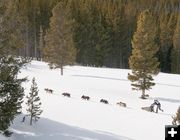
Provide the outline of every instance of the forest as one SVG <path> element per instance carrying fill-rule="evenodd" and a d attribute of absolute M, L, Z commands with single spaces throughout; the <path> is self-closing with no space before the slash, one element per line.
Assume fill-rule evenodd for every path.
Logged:
<path fill-rule="evenodd" d="M 0 0 L 0 55 L 12 54 L 29 58 L 40 60 L 48 60 L 53 62 L 62 63 L 62 65 L 75 63 L 79 65 L 90 66 L 103 67 L 120 68 L 125 69 L 129 68 L 129 58 L 132 52 L 132 42 L 133 36 L 137 29 L 138 16 L 145 10 L 149 10 L 155 20 L 157 31 L 156 39 L 159 49 L 156 55 L 160 63 L 159 67 L 161 72 L 180 74 L 180 0 L 107 0 L 29 0 Z"/>

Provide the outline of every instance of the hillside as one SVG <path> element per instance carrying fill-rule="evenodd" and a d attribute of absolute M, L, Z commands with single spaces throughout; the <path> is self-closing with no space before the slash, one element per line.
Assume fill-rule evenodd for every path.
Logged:
<path fill-rule="evenodd" d="M 146 101 L 139 98 L 141 94 L 140 92 L 136 92 L 131 90 L 130 82 L 127 79 L 127 74 L 130 70 L 121 69 L 99 68 L 76 66 L 66 66 L 64 70 L 64 76 L 60 76 L 60 70 L 49 70 L 47 63 L 42 62 L 33 61 L 20 71 L 19 77 L 28 77 L 29 81 L 22 85 L 25 87 L 26 95 L 29 91 L 32 78 L 35 77 L 39 88 L 39 94 L 41 98 L 43 111 L 41 118 L 37 123 L 32 126 L 28 126 L 29 122 L 27 118 L 25 123 L 21 122 L 23 115 L 26 114 L 26 106 L 23 102 L 23 114 L 17 117 L 11 127 L 11 129 L 14 133 L 10 139 L 13 140 L 86 140 L 163 140 L 165 136 L 165 125 L 170 125 L 172 120 L 171 116 L 175 114 L 180 103 L 180 75 L 176 75 L 160 73 L 155 79 L 156 85 L 153 89 L 148 92 L 150 96 Z M 161 103 L 164 112 L 154 113 L 150 113 L 140 109 L 143 107 L 150 106 L 154 99 L 158 99 Z M 115 104 L 120 101 L 128 104 L 126 109 Z M 87 95 L 91 97 L 90 101 L 82 100 L 81 95 Z M 53 95 L 45 92 L 44 88 L 54 89 Z M 67 92 L 71 94 L 71 98 L 64 97 L 60 94 Z M 107 105 L 99 102 L 102 98 L 108 100 L 109 104 Z"/>

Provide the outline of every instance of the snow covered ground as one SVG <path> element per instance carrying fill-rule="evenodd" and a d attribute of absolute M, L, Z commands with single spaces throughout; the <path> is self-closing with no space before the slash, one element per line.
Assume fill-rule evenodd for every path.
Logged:
<path fill-rule="evenodd" d="M 19 75 L 21 77 L 28 77 L 29 81 L 23 84 L 26 90 L 26 95 L 29 91 L 32 78 L 35 77 L 39 88 L 39 95 L 41 99 L 43 112 L 39 121 L 31 127 L 27 119 L 25 123 L 21 122 L 24 114 L 26 114 L 26 104 L 23 102 L 23 114 L 16 118 L 10 129 L 14 132 L 10 140 L 164 140 L 165 136 L 165 125 L 170 125 L 172 120 L 171 116 L 175 114 L 180 103 L 180 75 L 165 74 L 161 73 L 155 78 L 156 85 L 153 89 L 149 91 L 150 98 L 146 100 L 139 99 L 141 93 L 136 91 L 137 92 L 131 90 L 130 82 L 127 79 L 127 74 L 130 70 L 103 68 L 97 68 L 77 66 L 66 66 L 64 70 L 64 76 L 60 76 L 60 70 L 49 70 L 47 64 L 43 62 L 32 61 L 25 69 L 24 67 Z M 161 102 L 164 112 L 152 113 L 141 110 L 141 107 L 150 106 L 154 99 L 157 99 Z M 127 108 L 119 107 L 116 103 L 120 101 L 127 103 Z M 109 100 L 110 105 L 103 104 L 99 102 L 101 98 Z M 91 97 L 90 101 L 81 100 L 81 95 L 86 95 Z M 44 88 L 49 88 L 54 90 L 53 94 L 49 94 L 44 91 Z M 68 98 L 61 95 L 64 92 L 69 92 L 72 97 Z M 7 139 L 0 136 L 0 140 Z"/>

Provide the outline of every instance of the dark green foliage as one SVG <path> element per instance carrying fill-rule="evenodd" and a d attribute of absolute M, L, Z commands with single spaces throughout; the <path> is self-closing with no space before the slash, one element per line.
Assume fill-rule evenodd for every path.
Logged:
<path fill-rule="evenodd" d="M 21 105 L 24 94 L 24 90 L 21 85 L 21 83 L 25 81 L 25 79 L 21 79 L 17 78 L 17 74 L 19 73 L 20 68 L 23 64 L 21 60 L 22 59 L 13 59 L 15 58 L 8 56 L 10 57 L 1 57 L 0 60 L 0 130 L 2 133 L 3 131 L 5 135 L 8 136 L 12 133 L 8 131 L 8 128 L 13 121 L 17 114 L 21 113 Z"/>
<path fill-rule="evenodd" d="M 176 73 L 180 74 L 180 13 L 178 16 L 177 25 L 174 33 L 173 40 L 173 46 L 171 54 L 171 63 L 172 61 L 171 65 L 171 69 L 172 73 Z"/>
<path fill-rule="evenodd" d="M 159 48 L 158 46 L 157 39 L 157 32 L 156 23 L 154 18 L 151 13 L 147 10 L 141 13 L 138 19 L 137 30 L 133 36 L 132 45 L 133 48 L 131 57 L 129 59 L 129 63 L 130 67 L 132 70 L 132 74 L 128 74 L 128 79 L 133 82 L 132 83 L 133 89 L 142 91 L 142 98 L 145 98 L 145 90 L 147 90 L 152 89 L 150 88 L 156 84 L 152 82 L 153 80 L 152 75 L 154 75 L 158 74 L 159 70 L 159 63 L 157 57 L 156 59 L 156 54 Z"/>
<path fill-rule="evenodd" d="M 132 33 L 131 32 L 133 25 L 126 19 L 127 15 L 125 15 L 125 11 L 123 3 L 119 1 L 99 1 L 91 0 L 89 1 L 75 1 L 72 4 L 72 13 L 75 20 L 74 26 L 74 38 L 75 46 L 77 49 L 77 62 L 85 65 L 98 66 L 121 67 L 128 68 L 128 63 L 127 65 L 129 54 L 131 53 L 126 50 L 131 50 L 131 44 L 127 41 L 130 41 Z M 129 28 L 127 27 L 127 23 L 132 26 Z M 135 18 L 130 18 L 133 19 Z"/>
<path fill-rule="evenodd" d="M 24 47 L 24 43 L 22 31 L 24 25 L 20 16 L 20 13 L 18 12 L 18 8 L 16 4 L 14 4 L 18 1 L 5 0 L 2 0 L 0 4 L 0 6 L 4 7 L 2 13 L 3 14 L 0 14 L 1 21 L 0 22 L 0 55 L 15 54 L 17 54 L 19 49 Z"/>
<path fill-rule="evenodd" d="M 59 2 L 63 3 L 71 16 L 70 17 L 69 22 L 73 21 L 72 27 L 73 31 L 72 33 L 73 37 L 72 42 L 74 47 L 77 49 L 76 62 L 83 65 L 102 66 L 124 68 L 129 68 L 128 59 L 132 50 L 132 46 L 131 39 L 136 29 L 137 17 L 142 11 L 149 9 L 156 21 L 156 27 L 158 27 L 158 43 L 160 48 L 157 54 L 157 56 L 160 62 L 160 71 L 165 72 L 179 73 L 179 69 L 177 64 L 179 53 L 178 55 L 177 39 L 174 39 L 174 36 L 177 36 L 177 27 L 178 29 L 177 21 L 179 10 L 180 0 L 130 0 L 129 1 L 123 0 L 1 0 L 0 5 L 0 15 L 3 20 L 0 24 L 3 30 L 0 31 L 0 49 L 2 54 L 9 53 L 17 54 L 26 57 L 36 58 L 38 60 L 46 59 L 42 52 L 45 46 L 45 34 L 50 30 L 50 20 L 53 15 L 52 10 Z M 61 15 L 59 12 L 59 18 Z"/>
<path fill-rule="evenodd" d="M 160 64 L 161 71 L 166 72 L 171 72 L 171 53 L 173 45 L 173 36 L 176 25 L 177 15 L 173 13 L 168 13 L 170 14 L 162 14 L 160 18 L 159 17 L 160 22 L 159 20 L 160 32 L 160 46 L 159 55 L 159 59 L 161 63 Z"/>
<path fill-rule="evenodd" d="M 33 120 L 38 121 L 39 117 L 40 119 L 39 115 L 40 116 L 42 112 L 41 108 L 40 110 L 41 104 L 40 99 L 38 95 L 38 89 L 37 85 L 35 81 L 35 78 L 33 78 L 31 87 L 30 92 L 28 97 L 27 95 L 27 100 L 28 98 L 26 105 L 27 103 L 28 109 L 27 108 L 28 115 L 26 116 L 30 116 L 30 125 L 32 125 L 32 122 Z"/>
<path fill-rule="evenodd" d="M 93 0 L 86 1 L 82 0 L 74 0 L 72 5 L 72 9 L 73 17 L 75 20 L 75 33 L 74 38 L 75 46 L 77 49 L 77 62 L 85 65 L 100 66 L 104 65 L 105 66 L 111 67 L 128 68 L 128 59 L 130 55 L 131 51 L 131 39 L 136 27 L 137 20 L 136 16 L 144 10 L 150 9 L 156 21 L 157 21 L 155 26 L 159 27 L 158 32 L 158 42 L 160 49 L 157 54 L 156 54 L 160 61 L 160 70 L 164 72 L 171 72 L 171 65 L 175 66 L 174 61 L 172 62 L 171 54 L 173 46 L 173 41 L 172 39 L 176 25 L 177 15 L 179 12 L 178 6 L 180 1 L 176 0 L 166 0 L 168 1 L 160 0 L 156 1 L 152 0 L 147 1 L 143 0 L 131 1 L 111 0 L 113 1 Z M 101 42 L 98 40 L 104 40 Z"/>

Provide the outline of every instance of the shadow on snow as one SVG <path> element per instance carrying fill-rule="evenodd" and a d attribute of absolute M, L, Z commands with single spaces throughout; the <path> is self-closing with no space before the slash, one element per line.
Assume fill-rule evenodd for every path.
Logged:
<path fill-rule="evenodd" d="M 153 98 L 149 97 L 149 99 L 153 100 L 156 99 L 160 101 L 164 101 L 172 103 L 180 103 L 180 100 L 176 99 L 171 99 L 167 98 L 157 97 Z"/>
<path fill-rule="evenodd" d="M 98 76 L 84 75 L 71 75 L 74 76 L 79 77 L 83 77 L 96 78 L 101 79 L 114 80 L 125 81 L 129 81 L 126 79 L 121 79 L 117 78 L 105 77 Z"/>
<path fill-rule="evenodd" d="M 42 118 L 36 123 L 38 124 L 33 124 L 31 127 L 29 124 L 29 119 L 27 119 L 25 123 L 22 123 L 22 115 L 21 115 L 15 119 L 14 123 L 11 127 L 11 131 L 13 131 L 12 140 L 24 140 L 22 139 L 29 140 L 132 140 L 132 139 L 122 136 L 118 136 L 107 132 L 97 131 L 93 131 L 73 126 L 68 125 L 54 121 L 50 120 L 51 119 Z"/>

